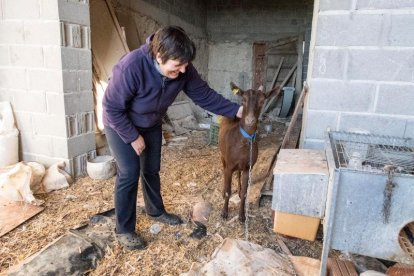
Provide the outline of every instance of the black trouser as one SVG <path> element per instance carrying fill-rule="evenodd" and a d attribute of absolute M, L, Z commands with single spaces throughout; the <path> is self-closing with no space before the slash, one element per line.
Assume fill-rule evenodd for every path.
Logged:
<path fill-rule="evenodd" d="M 161 126 L 145 129 L 138 129 L 144 140 L 146 147 L 139 157 L 130 144 L 125 144 L 115 130 L 105 126 L 106 137 L 111 151 L 116 160 L 117 168 L 117 175 L 115 185 L 115 194 L 114 198 L 116 218 L 116 233 L 130 233 L 135 231 L 136 219 L 136 207 L 138 184 L 139 177 L 141 171 L 141 180 L 146 212 L 148 215 L 155 216 L 161 215 L 165 211 L 160 191 L 160 175 L 159 177 L 161 155 L 162 133 Z"/>

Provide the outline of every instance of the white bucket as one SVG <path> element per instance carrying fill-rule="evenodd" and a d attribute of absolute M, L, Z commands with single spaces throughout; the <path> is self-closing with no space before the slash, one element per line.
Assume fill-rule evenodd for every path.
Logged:
<path fill-rule="evenodd" d="M 0 102 L 0 167 L 11 165 L 18 163 L 18 130 L 15 128 L 13 114 L 11 106 L 9 102 Z"/>
<path fill-rule="evenodd" d="M 115 161 L 114 157 L 108 155 L 104 155 L 102 156 L 97 156 L 96 158 L 87 161 L 87 172 L 89 176 L 93 179 L 102 180 L 108 179 L 115 175 L 116 173 L 116 168 Z"/>
<path fill-rule="evenodd" d="M 11 165 L 18 163 L 18 131 L 16 128 L 15 131 L 10 132 L 5 134 L 0 134 L 0 167 L 3 167 Z"/>

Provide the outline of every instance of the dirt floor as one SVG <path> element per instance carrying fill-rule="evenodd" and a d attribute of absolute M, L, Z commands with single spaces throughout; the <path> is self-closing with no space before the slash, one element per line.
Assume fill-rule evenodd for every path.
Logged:
<path fill-rule="evenodd" d="M 163 146 L 161 176 L 163 197 L 167 211 L 179 214 L 187 223 L 193 205 L 202 199 L 209 201 L 214 205 L 207 226 L 208 235 L 200 240 L 188 238 L 193 229 L 190 223 L 177 226 L 162 225 L 161 233 L 154 235 L 148 229 L 154 224 L 139 206 L 137 229 L 148 243 L 148 247 L 141 251 L 126 251 L 118 245 L 107 251 L 103 259 L 99 261 L 96 269 L 87 274 L 94 275 L 178 275 L 189 270 L 192 263 L 206 261 L 218 245 L 226 238 L 245 239 L 245 225 L 240 223 L 236 217 L 238 213 L 238 206 L 230 203 L 229 220 L 223 220 L 220 215 L 223 202 L 222 195 L 222 176 L 220 154 L 217 147 L 208 145 L 208 131 L 193 131 L 176 141 Z M 93 215 L 113 207 L 114 178 L 104 181 L 98 181 L 85 177 L 78 180 L 67 189 L 53 192 L 39 197 L 45 201 L 45 210 L 37 216 L 0 238 L 0 273 L 35 253 L 68 230 L 86 221 Z M 249 209 L 249 241 L 282 252 L 276 240 L 278 236 L 272 230 L 272 220 L 271 199 L 264 198 L 260 207 Z M 284 124 L 274 123 L 272 133 L 267 134 L 261 129 L 259 143 L 259 159 L 254 171 L 262 174 L 268 170 L 269 159 L 283 138 Z M 320 234 L 318 234 L 318 241 L 312 242 L 279 236 L 283 240 L 294 255 L 319 258 L 322 246 Z M 237 186 L 234 180 L 232 192 L 236 193 Z M 262 181 L 263 177 L 253 176 L 257 182 Z"/>

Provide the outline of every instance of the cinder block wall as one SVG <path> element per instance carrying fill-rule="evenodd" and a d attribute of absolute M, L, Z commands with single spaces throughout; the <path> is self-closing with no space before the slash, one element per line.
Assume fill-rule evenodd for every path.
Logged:
<path fill-rule="evenodd" d="M 281 38 L 292 36 L 298 36 L 301 32 L 305 34 L 310 28 L 312 15 L 313 1 L 302 0 L 286 1 L 267 1 L 263 0 L 253 1 L 238 1 L 224 0 L 222 1 L 207 1 L 207 29 L 209 36 L 210 48 L 209 46 L 208 80 L 212 87 L 223 94 L 228 98 L 237 100 L 235 96 L 231 93 L 229 83 L 232 81 L 238 84 L 241 88 L 247 89 L 251 88 L 253 74 L 252 69 L 253 47 L 253 43 L 257 41 L 264 41 L 271 42 L 276 41 Z M 303 63 L 306 64 L 306 58 Z"/>
<path fill-rule="evenodd" d="M 305 148 L 324 148 L 324 133 L 327 127 L 336 130 L 348 130 L 352 128 L 365 129 L 374 134 L 414 138 L 414 5 L 413 1 L 361 0 L 351 1 L 333 0 L 320 0 L 317 6 L 314 21 L 315 27 L 312 34 L 314 39 L 311 43 L 311 59 L 308 77 L 310 84 L 310 91 L 305 110 L 304 131 L 302 137 L 301 146 Z"/>
<path fill-rule="evenodd" d="M 27 161 L 36 161 L 48 166 L 63 159 L 67 165 L 67 170 L 75 176 L 84 173 L 86 151 L 94 155 L 95 145 L 92 126 L 93 114 L 93 101 L 91 89 L 91 58 L 90 47 L 88 43 L 89 13 L 89 6 L 87 1 L 41 0 L 1 0 L 0 13 L 0 101 L 10 101 L 14 111 L 17 127 L 20 132 L 20 159 Z"/>

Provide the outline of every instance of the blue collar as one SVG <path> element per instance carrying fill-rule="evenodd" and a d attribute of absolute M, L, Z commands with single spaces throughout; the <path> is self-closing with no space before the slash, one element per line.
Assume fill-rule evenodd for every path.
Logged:
<path fill-rule="evenodd" d="M 250 135 L 241 127 L 240 126 L 240 131 L 244 138 L 245 138 L 251 142 L 254 142 L 256 138 L 256 132 L 255 132 L 251 135 Z"/>

